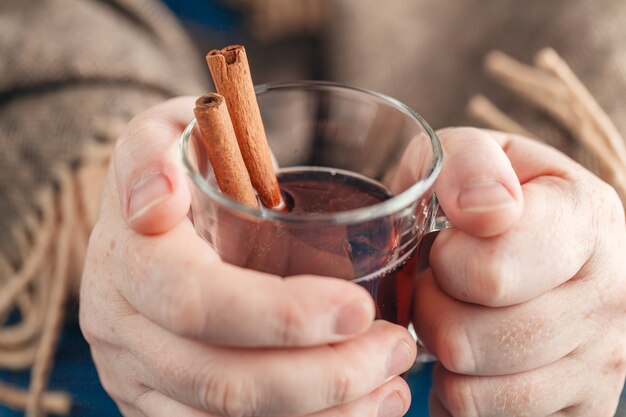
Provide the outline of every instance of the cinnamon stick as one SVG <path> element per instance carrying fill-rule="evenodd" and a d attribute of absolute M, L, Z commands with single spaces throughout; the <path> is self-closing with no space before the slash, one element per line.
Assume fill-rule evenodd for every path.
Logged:
<path fill-rule="evenodd" d="M 258 202 L 235 135 L 224 97 L 218 94 L 212 93 L 196 99 L 194 111 L 209 158 L 212 165 L 217 182 L 222 192 L 235 200 L 250 207 L 258 207 Z"/>
<path fill-rule="evenodd" d="M 213 50 L 208 53 L 206 59 L 218 93 L 224 96 L 232 122 L 241 153 L 252 183 L 264 205 L 269 208 L 282 208 L 283 203 L 277 179 L 273 167 L 270 151 L 255 94 L 245 49 L 239 45 L 233 45 L 220 50 Z"/>

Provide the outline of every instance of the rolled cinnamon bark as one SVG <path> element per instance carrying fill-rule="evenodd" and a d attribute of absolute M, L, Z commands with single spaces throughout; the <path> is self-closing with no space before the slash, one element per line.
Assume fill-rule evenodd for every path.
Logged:
<path fill-rule="evenodd" d="M 235 135 L 224 97 L 218 94 L 212 93 L 196 99 L 194 112 L 218 185 L 222 192 L 237 201 L 250 207 L 259 207 L 258 202 Z"/>
<path fill-rule="evenodd" d="M 278 182 L 273 167 L 270 151 L 255 94 L 245 49 L 239 45 L 234 45 L 218 50 L 213 50 L 208 53 L 206 59 L 218 93 L 224 95 L 242 156 L 254 187 L 259 195 L 264 206 L 277 209 L 282 208 L 283 203 Z"/>

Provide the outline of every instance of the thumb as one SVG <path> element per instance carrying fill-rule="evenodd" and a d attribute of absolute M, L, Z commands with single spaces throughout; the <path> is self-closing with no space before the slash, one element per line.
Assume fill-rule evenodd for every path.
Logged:
<path fill-rule="evenodd" d="M 131 228 L 140 234 L 159 234 L 169 230 L 186 217 L 190 204 L 190 197 L 183 168 L 179 161 L 176 145 L 184 127 L 193 116 L 194 99 L 190 97 L 182 97 L 167 101 L 140 114 L 131 121 L 118 141 L 113 157 L 113 163 L 122 214 Z"/>
<path fill-rule="evenodd" d="M 449 220 L 459 229 L 469 234 L 479 237 L 492 237 L 504 232 L 514 225 L 520 217 L 523 209 L 523 195 L 519 180 L 504 151 L 489 132 L 472 128 L 455 128 L 442 130 L 438 133 L 444 147 L 444 163 L 442 171 L 436 183 L 435 189 L 441 205 Z"/>

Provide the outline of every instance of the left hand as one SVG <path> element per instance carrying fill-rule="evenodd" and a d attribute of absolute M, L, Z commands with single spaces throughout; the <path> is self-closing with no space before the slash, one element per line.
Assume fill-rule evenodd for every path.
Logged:
<path fill-rule="evenodd" d="M 104 387 L 126 417 L 305 416 L 325 417 L 346 416 L 399 416 L 409 407 L 410 389 L 400 376 L 414 363 L 416 347 L 406 328 L 379 320 L 374 322 L 375 306 L 369 293 L 362 287 L 345 280 L 308 276 L 286 279 L 224 263 L 208 243 L 200 238 L 187 216 L 190 198 L 183 167 L 179 164 L 174 145 L 191 113 L 193 97 L 171 99 L 134 118 L 120 138 L 104 188 L 101 212 L 90 239 L 81 287 L 80 322 Z"/>
<path fill-rule="evenodd" d="M 441 232 L 434 241 L 430 256 L 430 267 L 420 275 L 416 290 L 414 321 L 417 332 L 427 348 L 441 360 L 434 369 L 434 384 L 430 399 L 431 417 L 504 416 L 556 416 L 609 417 L 615 412 L 626 373 L 626 265 L 623 252 L 626 247 L 626 232 L 623 207 L 613 189 L 579 165 L 555 150 L 530 139 L 502 133 L 460 128 L 439 132 L 444 146 L 454 152 L 445 156 L 453 167 L 492 164 L 475 151 L 476 144 L 496 143 L 503 148 L 522 186 L 523 199 L 514 195 L 510 204 L 495 204 L 491 187 L 499 178 L 457 178 L 454 170 L 443 170 L 436 191 L 449 218 L 457 228 Z M 523 207 L 521 218 L 510 228 L 497 228 L 500 217 Z M 460 194 L 467 181 L 474 183 L 466 194 Z M 462 142 L 468 143 L 464 153 Z"/>

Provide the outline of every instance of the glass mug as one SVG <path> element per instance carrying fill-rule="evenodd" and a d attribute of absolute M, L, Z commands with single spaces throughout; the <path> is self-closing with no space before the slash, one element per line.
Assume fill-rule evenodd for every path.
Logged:
<path fill-rule="evenodd" d="M 217 252 L 225 262 L 286 277 L 302 274 L 328 276 L 350 280 L 366 288 L 377 303 L 377 317 L 410 327 L 411 307 L 420 244 L 426 234 L 450 227 L 433 192 L 433 185 L 442 167 L 442 148 L 436 134 L 418 114 L 395 99 L 376 93 L 333 83 L 307 81 L 256 86 L 256 93 L 269 144 L 274 156 L 281 189 L 288 205 L 303 201 L 310 205 L 333 205 L 334 209 L 315 213 L 287 213 L 244 206 L 220 193 L 195 120 L 190 121 L 180 140 L 180 152 L 191 181 L 191 214 L 195 229 Z M 419 360 L 432 359 L 425 352 Z"/>

